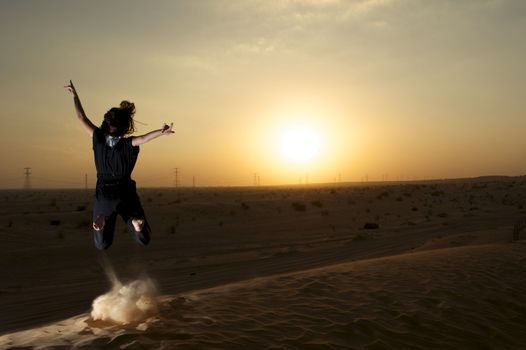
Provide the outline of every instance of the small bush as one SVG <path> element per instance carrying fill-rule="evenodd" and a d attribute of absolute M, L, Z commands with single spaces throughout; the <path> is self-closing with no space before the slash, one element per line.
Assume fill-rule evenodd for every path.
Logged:
<path fill-rule="evenodd" d="M 366 229 L 378 229 L 379 227 L 380 226 L 376 223 L 369 222 L 365 224 L 364 224 L 363 228 Z"/>
<path fill-rule="evenodd" d="M 385 197 L 389 197 L 389 192 L 385 191 L 381 193 L 377 196 L 378 201 L 379 200 L 381 200 Z"/>
<path fill-rule="evenodd" d="M 311 204 L 311 205 L 316 207 L 321 208 L 323 207 L 323 203 L 322 205 L 321 201 L 317 200 L 316 201 L 312 201 Z"/>
<path fill-rule="evenodd" d="M 57 226 L 61 225 L 61 221 L 59 220 L 50 220 L 49 223 L 51 226 Z"/>
<path fill-rule="evenodd" d="M 307 208 L 305 204 L 299 202 L 295 202 L 291 204 L 291 205 L 294 210 L 299 211 L 305 212 Z"/>

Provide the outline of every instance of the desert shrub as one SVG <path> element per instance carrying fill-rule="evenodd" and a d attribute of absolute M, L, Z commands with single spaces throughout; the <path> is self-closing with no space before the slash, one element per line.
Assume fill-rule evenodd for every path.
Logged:
<path fill-rule="evenodd" d="M 322 205 L 321 201 L 317 200 L 316 201 L 312 201 L 311 204 L 311 205 L 316 207 L 321 208 L 323 207 L 323 203 Z"/>
<path fill-rule="evenodd" d="M 385 197 L 389 197 L 389 192 L 387 191 L 383 191 L 385 192 L 380 193 L 377 197 L 378 200 L 382 200 L 384 196 Z"/>
<path fill-rule="evenodd" d="M 86 210 L 86 205 L 79 205 L 78 207 L 77 205 L 76 211 L 81 212 L 85 210 Z"/>
<path fill-rule="evenodd" d="M 250 207 L 247 203 L 243 202 L 241 203 L 241 207 L 243 210 L 247 210 L 251 208 Z"/>
<path fill-rule="evenodd" d="M 61 225 L 61 221 L 59 220 L 50 220 L 49 223 L 51 226 L 57 226 Z"/>
<path fill-rule="evenodd" d="M 291 205 L 294 210 L 299 211 L 305 212 L 307 208 L 305 204 L 298 202 L 293 202 Z"/>
<path fill-rule="evenodd" d="M 487 186 L 487 184 L 483 183 L 476 183 L 472 185 L 472 189 L 485 189 Z"/>
<path fill-rule="evenodd" d="M 365 229 L 378 229 L 379 227 L 380 226 L 376 223 L 368 222 L 369 223 L 365 223 L 363 227 Z"/>

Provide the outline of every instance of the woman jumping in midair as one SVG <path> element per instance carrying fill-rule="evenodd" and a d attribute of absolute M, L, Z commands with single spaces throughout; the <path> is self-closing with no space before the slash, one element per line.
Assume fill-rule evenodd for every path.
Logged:
<path fill-rule="evenodd" d="M 126 101 L 122 101 L 119 107 L 112 107 L 104 116 L 104 120 L 99 128 L 94 125 L 85 114 L 78 95 L 72 81 L 65 87 L 73 96 L 77 116 L 84 128 L 92 138 L 97 177 L 96 191 L 93 212 L 93 231 L 95 244 L 98 249 L 108 249 L 113 241 L 117 213 L 124 219 L 134 240 L 143 245 L 147 245 L 150 240 L 150 227 L 136 191 L 136 182 L 130 178 L 137 159 L 140 145 L 163 135 L 171 135 L 173 124 L 164 124 L 162 128 L 143 135 L 126 137 L 134 132 L 134 119 L 135 107 L 133 103 Z"/>

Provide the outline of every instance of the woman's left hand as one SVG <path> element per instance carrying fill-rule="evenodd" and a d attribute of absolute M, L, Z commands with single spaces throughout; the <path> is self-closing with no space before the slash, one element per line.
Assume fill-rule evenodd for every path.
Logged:
<path fill-rule="evenodd" d="M 162 134 L 169 135 L 174 133 L 174 131 L 172 131 L 173 125 L 173 123 L 172 123 L 169 125 L 168 125 L 165 123 L 162 128 L 161 131 Z"/>

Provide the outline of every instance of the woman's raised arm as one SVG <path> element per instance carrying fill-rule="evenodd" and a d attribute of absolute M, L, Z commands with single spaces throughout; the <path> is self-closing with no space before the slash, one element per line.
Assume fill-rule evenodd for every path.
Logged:
<path fill-rule="evenodd" d="M 146 134 L 139 136 L 132 137 L 132 144 L 133 146 L 137 146 L 141 144 L 143 144 L 163 135 L 170 135 L 174 133 L 174 131 L 172 131 L 173 125 L 173 123 L 169 124 L 171 125 L 164 124 L 162 128 L 157 130 L 152 131 Z"/>
<path fill-rule="evenodd" d="M 94 131 L 96 128 L 95 126 L 89 119 L 86 115 L 81 104 L 79 97 L 73 84 L 71 80 L 70 80 L 69 84 L 63 87 L 73 95 L 74 99 L 74 103 L 77 116 L 79 120 L 88 134 L 92 136 Z"/>

